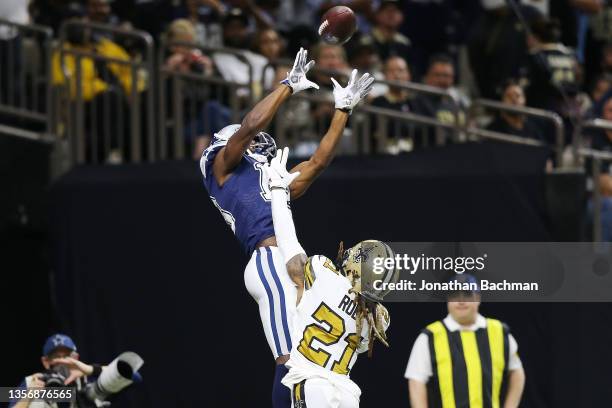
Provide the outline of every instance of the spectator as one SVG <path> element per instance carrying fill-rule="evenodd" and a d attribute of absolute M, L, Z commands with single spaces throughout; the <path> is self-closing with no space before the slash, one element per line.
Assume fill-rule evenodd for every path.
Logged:
<path fill-rule="evenodd" d="M 577 96 L 579 92 L 578 63 L 574 52 L 559 42 L 560 36 L 559 22 L 553 19 L 538 18 L 531 23 L 531 33 L 528 37 L 529 58 L 525 71 L 528 81 L 526 92 L 530 106 L 553 111 L 559 114 L 564 120 L 566 143 L 569 143 L 573 132 L 573 122 L 579 116 L 581 108 L 580 100 Z"/>
<path fill-rule="evenodd" d="M 359 41 L 363 44 L 372 45 L 377 49 L 382 60 L 385 60 L 394 54 L 410 61 L 411 48 L 411 44 L 410 40 L 398 31 L 403 21 L 403 13 L 397 0 L 383 0 L 375 14 L 375 23 L 370 35 L 365 36 Z"/>
<path fill-rule="evenodd" d="M 221 47 L 223 42 L 222 35 L 222 20 L 225 13 L 225 7 L 220 0 L 182 0 L 180 5 L 175 9 L 175 16 L 189 20 L 194 26 L 196 33 L 195 42 L 200 45 L 205 45 L 215 47 Z"/>
<path fill-rule="evenodd" d="M 315 69 L 313 75 L 313 80 L 322 88 L 317 92 L 317 96 L 327 99 L 329 103 L 322 102 L 314 104 L 314 108 L 312 111 L 312 117 L 317 125 L 316 133 L 319 134 L 325 130 L 328 126 L 335 109 L 334 109 L 331 77 L 335 75 L 337 80 L 343 73 L 348 74 L 349 67 L 347 62 L 345 50 L 342 46 L 323 43 L 320 43 L 313 49 L 312 56 L 316 62 Z"/>
<path fill-rule="evenodd" d="M 108 74 L 115 79 L 126 94 L 130 94 L 133 86 L 137 87 L 139 92 L 145 90 L 145 81 L 139 76 L 133 79 L 131 69 L 128 65 L 113 63 L 102 64 L 103 74 L 97 64 L 89 57 L 80 58 L 81 63 L 82 87 L 81 91 L 84 101 L 91 101 L 98 95 L 109 89 L 113 85 L 105 78 Z M 92 52 L 104 57 L 126 61 L 130 61 L 130 56 L 122 47 L 105 38 L 93 40 L 87 31 L 76 26 L 67 35 L 67 42 L 61 45 L 66 50 L 74 49 Z M 55 52 L 52 58 L 53 84 L 58 85 L 69 84 L 71 98 L 76 98 L 76 58 L 69 53 L 64 55 L 63 62 L 59 52 Z"/>
<path fill-rule="evenodd" d="M 529 60 L 526 72 L 529 83 L 527 90 L 527 95 L 531 106 L 555 111 L 566 117 L 568 108 L 565 100 L 565 96 L 574 97 L 579 90 L 577 75 L 577 61 L 573 52 L 559 42 L 560 36 L 559 21 L 541 18 L 532 22 L 531 27 L 532 34 L 528 37 L 527 42 L 529 50 Z"/>
<path fill-rule="evenodd" d="M 145 79 L 138 71 L 133 78 L 131 65 L 114 62 L 106 62 L 88 57 L 77 58 L 70 50 L 92 52 L 103 58 L 128 62 L 132 59 L 125 49 L 107 38 L 92 38 L 91 32 L 78 25 L 71 25 L 67 33 L 67 41 L 60 45 L 64 52 L 55 51 L 52 56 L 52 81 L 53 85 L 66 87 L 71 101 L 79 104 L 83 103 L 86 117 L 85 124 L 87 135 L 92 142 L 88 154 L 93 160 L 104 161 L 109 159 L 108 150 L 116 151 L 113 160 L 118 160 L 119 150 L 123 149 L 123 154 L 129 154 L 129 145 L 124 140 L 128 132 L 128 120 L 117 120 L 129 116 L 130 109 L 140 109 L 140 106 L 130 107 L 128 101 L 134 87 L 137 92 L 144 92 L 147 86 Z M 80 61 L 80 84 L 77 83 L 77 61 Z M 84 17 L 84 10 L 74 9 L 74 13 L 80 13 Z M 107 117 L 114 118 L 109 123 Z"/>
<path fill-rule="evenodd" d="M 468 50 L 470 63 L 479 92 L 482 97 L 492 99 L 497 98 L 497 88 L 506 79 L 519 77 L 519 68 L 526 62 L 527 55 L 525 31 L 513 10 L 504 0 L 480 0 L 485 11 L 476 23 L 468 40 Z M 519 11 L 529 21 L 539 16 L 539 12 L 531 6 L 519 5 Z"/>
<path fill-rule="evenodd" d="M 245 87 L 238 89 L 238 96 L 244 100 L 250 96 L 250 87 L 257 76 L 254 72 L 252 77 L 250 77 L 249 67 L 239 55 L 244 55 L 244 51 L 239 51 L 238 55 L 231 53 L 221 52 L 213 54 L 213 59 L 217 70 L 223 78 L 227 81 L 245 85 Z M 244 50 L 249 46 L 249 37 L 248 18 L 241 9 L 233 8 L 226 14 L 223 25 L 223 45 L 227 47 Z"/>
<path fill-rule="evenodd" d="M 87 376 L 92 376 L 95 372 L 95 367 L 80 361 L 76 346 L 70 337 L 63 334 L 55 334 L 47 339 L 43 347 L 43 355 L 41 358 L 42 365 L 45 371 L 57 367 L 62 366 L 69 375 L 66 381 L 67 385 L 74 387 L 78 390 L 82 389 L 87 381 Z M 56 407 L 57 403 L 52 405 L 46 402 L 38 401 L 33 401 L 27 399 L 16 400 L 10 401 L 9 408 L 49 408 Z M 34 373 L 23 380 L 19 387 L 30 389 L 44 388 L 45 384 L 43 380 L 43 373 Z M 76 404 L 71 403 L 69 407 L 76 407 Z"/>
<path fill-rule="evenodd" d="M 451 407 L 489 406 L 511 408 L 519 407 L 525 384 L 525 374 L 521 360 L 518 354 L 518 344 L 506 324 L 499 320 L 482 316 L 479 312 L 481 298 L 479 284 L 475 277 L 466 273 L 457 275 L 449 282 L 475 285 L 475 289 L 462 291 L 458 290 L 450 291 L 447 300 L 448 315 L 444 318 L 428 325 L 418 336 L 411 351 L 405 374 L 408 384 L 411 406 L 415 408 L 432 407 Z M 500 377 L 498 381 L 491 380 L 492 375 Z M 471 368 L 466 376 L 466 364 Z M 488 381 L 482 379 L 489 377 Z"/>
<path fill-rule="evenodd" d="M 91 22 L 95 23 L 115 25 L 119 25 L 119 20 L 117 16 L 112 13 L 111 6 L 109 0 L 87 0 L 87 6 L 88 18 Z"/>
<path fill-rule="evenodd" d="M 463 111 L 463 107 L 467 106 L 469 101 L 454 88 L 455 75 L 455 71 L 452 59 L 448 56 L 443 54 L 433 55 L 430 61 L 428 68 L 424 77 L 424 84 L 449 92 L 454 97 L 425 94 L 421 94 L 412 101 L 413 112 L 434 118 L 443 123 L 448 124 L 463 123 L 465 119 Z M 427 126 L 422 128 L 420 132 L 422 141 L 420 145 L 425 146 L 433 144 L 443 144 L 451 133 L 440 128 L 434 128 Z"/>
<path fill-rule="evenodd" d="M 591 88 L 590 96 L 593 103 L 599 102 L 603 97 L 612 87 L 612 73 L 606 74 L 601 75 L 595 79 L 594 83 Z"/>
<path fill-rule="evenodd" d="M 331 77 L 342 82 L 347 76 L 349 69 L 344 48 L 338 45 L 334 45 L 321 42 L 314 46 L 310 54 L 316 63 L 313 69 L 312 80 L 321 87 L 312 95 L 317 98 L 317 102 L 312 103 L 303 99 L 295 99 L 286 111 L 286 116 L 283 120 L 283 126 L 294 130 L 296 146 L 293 150 L 293 154 L 299 157 L 306 157 L 312 154 L 318 145 L 318 137 L 328 128 L 335 110 L 334 105 L 333 88 Z M 345 129 L 345 135 L 350 131 Z M 341 145 L 340 151 L 344 150 Z"/>
<path fill-rule="evenodd" d="M 256 70 L 261 73 L 261 86 L 265 89 L 271 89 L 286 76 L 288 66 L 276 65 L 273 70 L 269 64 L 277 62 L 281 56 L 283 49 L 283 45 L 280 36 L 274 29 L 269 28 L 258 31 L 254 37 L 253 50 L 255 54 L 250 54 L 250 62 L 255 66 L 257 66 Z"/>
<path fill-rule="evenodd" d="M 113 14 L 109 0 L 87 0 L 87 21 L 94 23 L 108 25 L 128 30 L 132 30 L 132 24 L 129 22 L 121 22 L 117 16 Z M 133 40 L 128 36 L 117 34 L 104 30 L 92 29 L 91 37 L 96 41 L 102 38 L 105 38 L 112 41 L 129 52 L 130 49 L 134 47 Z"/>
<path fill-rule="evenodd" d="M 376 138 L 388 153 L 395 154 L 412 151 L 414 147 L 414 142 L 408 125 L 405 121 L 394 119 L 387 119 L 386 124 L 386 129 L 383 129 L 381 121 L 375 120 L 373 124 L 376 134 Z M 406 89 L 399 87 L 389 86 L 387 93 L 372 100 L 372 106 L 394 110 L 400 112 L 407 112 L 411 111 L 410 102 L 410 93 Z M 404 59 L 398 56 L 391 56 L 385 63 L 384 71 L 385 79 L 389 81 L 408 82 L 411 80 L 411 75 L 408 65 Z"/>
<path fill-rule="evenodd" d="M 220 117 L 217 111 L 212 110 L 210 104 L 218 104 L 211 100 L 209 105 L 205 105 L 207 98 L 206 89 L 198 82 L 194 82 L 186 79 L 181 81 L 183 100 L 183 116 L 186 147 L 192 151 L 192 157 L 197 160 L 210 141 L 211 129 L 211 123 Z M 172 43 L 194 43 L 197 34 L 194 25 L 187 19 L 177 19 L 170 26 L 167 33 L 167 39 L 169 43 L 169 53 L 165 63 L 165 69 L 182 73 L 209 76 L 213 74 L 213 61 L 197 48 Z"/>
<path fill-rule="evenodd" d="M 594 180 L 595 188 L 599 188 L 602 196 L 601 208 L 602 240 L 608 242 L 612 242 L 612 165 L 609 161 L 601 163 L 601 172 L 599 180 Z M 591 147 L 596 150 L 610 152 L 612 152 L 612 131 L 606 130 L 602 130 L 594 133 L 592 137 Z M 603 104 L 603 109 L 601 113 L 601 118 L 605 120 L 612 121 L 612 98 L 608 98 Z M 593 211 L 592 201 L 589 205 L 589 211 Z M 587 166 L 587 172 L 591 172 L 591 167 Z"/>
<path fill-rule="evenodd" d="M 211 75 L 213 70 L 213 63 L 211 59 L 203 54 L 198 48 L 175 44 L 172 43 L 190 43 L 195 44 L 197 34 L 194 26 L 189 20 L 183 19 L 174 20 L 168 29 L 167 38 L 169 45 L 170 54 L 166 60 L 165 67 L 169 69 L 185 73 L 189 72 L 198 73 L 202 73 L 206 75 Z"/>
<path fill-rule="evenodd" d="M 349 67 L 345 50 L 342 46 L 320 42 L 312 48 L 312 56 L 316 62 L 315 69 L 317 70 L 314 74 L 315 77 L 314 81 L 321 86 L 326 87 L 331 91 L 332 87 L 332 83 L 330 77 L 330 71 L 347 74 Z"/>
<path fill-rule="evenodd" d="M 350 41 L 347 45 L 350 66 L 356 69 L 360 72 L 369 72 L 376 80 L 380 80 L 384 79 L 384 75 L 380 68 L 381 68 L 381 61 L 376 48 L 371 44 L 362 44 L 358 41 Z M 386 93 L 389 87 L 381 83 L 375 83 L 369 95 L 368 94 L 369 99 L 373 99 Z"/>
<path fill-rule="evenodd" d="M 545 140 L 541 130 L 531 118 L 521 114 L 504 111 L 500 111 L 492 123 L 487 126 L 487 130 L 528 138 L 534 139 L 551 144 L 554 143 L 554 140 Z M 525 107 L 526 100 L 523 88 L 517 81 L 509 80 L 504 85 L 501 90 L 502 95 L 501 102 L 518 107 Z"/>

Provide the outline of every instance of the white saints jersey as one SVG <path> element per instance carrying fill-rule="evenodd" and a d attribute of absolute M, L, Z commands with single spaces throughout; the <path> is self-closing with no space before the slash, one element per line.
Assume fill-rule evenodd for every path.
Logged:
<path fill-rule="evenodd" d="M 356 294 L 348 292 L 351 287 L 348 279 L 339 273 L 330 259 L 320 255 L 316 255 L 309 258 L 305 266 L 305 291 L 299 304 L 294 322 L 294 336 L 295 340 L 290 357 L 292 362 L 313 367 L 320 367 L 342 375 L 348 375 L 357 358 L 357 354 L 367 350 L 367 338 L 368 327 L 364 318 L 362 336 L 357 336 L 355 317 L 358 309 L 354 299 Z"/>

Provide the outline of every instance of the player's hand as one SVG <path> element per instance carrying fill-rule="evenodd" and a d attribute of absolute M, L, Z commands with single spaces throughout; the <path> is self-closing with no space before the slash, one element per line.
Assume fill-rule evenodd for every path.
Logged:
<path fill-rule="evenodd" d="M 282 149 L 278 149 L 276 156 L 271 161 L 269 164 L 264 165 L 264 168 L 268 176 L 270 189 L 279 188 L 287 190 L 291 184 L 300 174 L 300 172 L 289 173 L 286 168 L 286 165 L 289 154 L 289 148 L 286 147 Z"/>
<path fill-rule="evenodd" d="M 343 88 L 334 78 L 330 78 L 334 86 L 333 92 L 335 103 L 335 108 L 351 113 L 353 108 L 371 91 L 374 80 L 374 77 L 368 73 L 363 74 L 357 81 L 357 71 L 355 68 L 351 74 L 350 79 L 346 87 Z"/>
<path fill-rule="evenodd" d="M 297 54 L 292 70 L 287 73 L 287 78 L 280 82 L 290 87 L 294 94 L 303 90 L 311 88 L 319 89 L 319 86 L 315 83 L 307 79 L 306 74 L 314 66 L 315 62 L 314 59 L 307 63 L 307 56 L 308 52 L 301 47 L 300 50 Z"/>

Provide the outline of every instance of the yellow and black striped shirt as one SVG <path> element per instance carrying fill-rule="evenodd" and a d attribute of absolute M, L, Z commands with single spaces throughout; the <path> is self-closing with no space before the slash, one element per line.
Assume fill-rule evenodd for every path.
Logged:
<path fill-rule="evenodd" d="M 450 331 L 443 321 L 438 321 L 428 325 L 424 332 L 428 336 L 429 346 L 433 372 L 433 376 L 428 383 L 428 399 L 430 407 L 453 408 L 498 408 L 502 406 L 508 370 L 509 352 L 509 330 L 507 326 L 498 320 L 487 318 L 486 328 L 479 328 L 474 331 Z"/>

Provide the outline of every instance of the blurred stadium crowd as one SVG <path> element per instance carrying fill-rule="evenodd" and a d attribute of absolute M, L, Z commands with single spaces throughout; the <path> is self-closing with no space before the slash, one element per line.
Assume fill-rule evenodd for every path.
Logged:
<path fill-rule="evenodd" d="M 327 126 L 333 110 L 330 76 L 343 80 L 353 67 L 373 74 L 378 80 L 369 100 L 352 119 L 339 154 L 376 153 L 400 154 L 431 146 L 474 140 L 478 136 L 519 136 L 512 141 L 541 144 L 552 148 L 548 168 L 591 164 L 575 153 L 583 147 L 612 152 L 612 131 L 601 128 L 583 130 L 582 123 L 593 118 L 612 119 L 612 4 L 604 0 L 283 0 L 3 0 L 0 5 L 0 19 L 52 28 L 49 49 L 42 48 L 40 36 L 28 37 L 27 30 L 0 24 L 0 83 L 0 107 L 14 107 L 1 111 L 20 118 L 20 126 L 33 128 L 26 113 L 44 113 L 46 132 L 67 140 L 80 140 L 71 146 L 80 162 L 117 162 L 141 159 L 199 157 L 214 131 L 239 120 L 250 106 L 284 77 L 298 48 L 306 47 L 317 63 L 312 77 L 323 89 L 290 101 L 275 119 L 273 134 L 281 144 L 290 144 L 297 156 L 309 155 Z M 322 14 L 333 5 L 346 4 L 358 14 L 358 33 L 344 46 L 318 43 L 317 29 Z M 599 185 L 604 196 L 612 196 L 612 182 L 608 165 L 602 165 Z M 485 110 L 482 99 L 503 102 L 502 109 Z M 39 101 L 46 92 L 59 99 Z M 475 128 L 489 130 L 490 134 L 474 132 Z M 525 107 L 541 109 L 530 113 Z"/>

